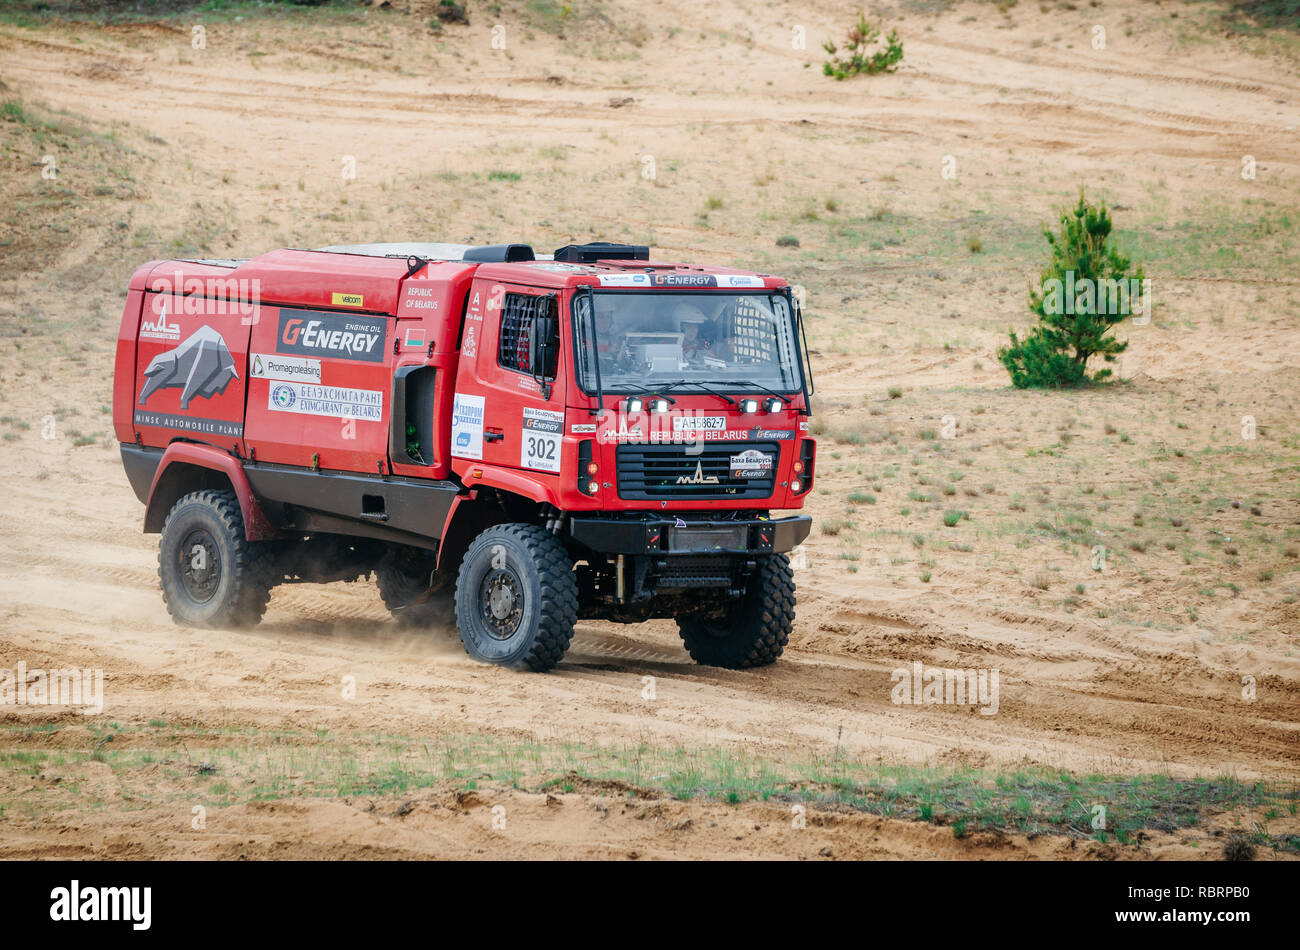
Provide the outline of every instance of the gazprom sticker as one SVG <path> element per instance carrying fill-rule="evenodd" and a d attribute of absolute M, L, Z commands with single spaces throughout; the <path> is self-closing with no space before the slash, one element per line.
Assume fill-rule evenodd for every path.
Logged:
<path fill-rule="evenodd" d="M 483 456 L 483 441 L 485 400 L 485 396 L 456 393 L 454 397 L 452 425 L 452 456 L 481 460 Z"/>
<path fill-rule="evenodd" d="M 268 409 L 275 411 L 371 421 L 383 421 L 383 392 L 330 386 L 286 382 L 277 382 L 269 388 Z"/>

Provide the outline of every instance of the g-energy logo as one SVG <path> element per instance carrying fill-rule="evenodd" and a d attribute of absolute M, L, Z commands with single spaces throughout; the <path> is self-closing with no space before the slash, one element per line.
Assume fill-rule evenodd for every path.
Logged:
<path fill-rule="evenodd" d="M 387 324 L 385 319 L 309 311 L 281 311 L 276 346 L 276 352 L 317 357 L 381 362 L 384 358 Z"/>

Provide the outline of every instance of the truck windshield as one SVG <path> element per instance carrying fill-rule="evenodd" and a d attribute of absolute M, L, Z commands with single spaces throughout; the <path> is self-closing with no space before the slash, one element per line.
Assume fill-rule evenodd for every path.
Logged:
<path fill-rule="evenodd" d="M 739 390 L 755 386 L 786 394 L 802 388 L 793 317 L 785 296 L 772 294 L 724 294 L 649 292 L 596 293 L 579 292 L 574 298 L 575 358 L 579 384 L 588 394 L 597 391 L 597 358 L 600 383 L 605 392 L 644 392 L 673 382 L 707 381 L 712 388 L 725 391 L 731 383 Z M 595 297 L 594 343 L 588 306 Z"/>

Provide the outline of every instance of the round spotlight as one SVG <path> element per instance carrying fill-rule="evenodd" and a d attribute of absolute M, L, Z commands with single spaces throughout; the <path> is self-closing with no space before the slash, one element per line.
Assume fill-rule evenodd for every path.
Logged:
<path fill-rule="evenodd" d="M 743 413 L 749 414 L 756 413 L 759 408 L 759 400 L 751 398 L 747 398 L 740 401 L 740 408 Z"/>
<path fill-rule="evenodd" d="M 632 397 L 626 400 L 625 405 L 626 412 L 631 413 L 637 413 L 642 411 L 644 406 L 643 400 L 639 397 Z"/>
<path fill-rule="evenodd" d="M 792 492 L 797 493 L 802 490 L 802 485 L 801 480 L 795 479 L 791 481 L 790 486 Z"/>
<path fill-rule="evenodd" d="M 587 489 L 588 493 L 592 494 L 596 494 L 600 488 L 598 484 L 594 479 L 587 484 Z"/>

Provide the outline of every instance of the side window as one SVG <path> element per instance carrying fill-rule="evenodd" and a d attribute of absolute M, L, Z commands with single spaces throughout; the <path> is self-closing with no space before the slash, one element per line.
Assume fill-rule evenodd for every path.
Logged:
<path fill-rule="evenodd" d="M 518 372 L 531 374 L 530 351 L 530 338 L 534 323 L 534 315 L 543 312 L 552 298 L 513 293 L 506 293 L 504 298 L 501 311 L 501 322 L 498 346 L 498 362 L 500 366 Z"/>
<path fill-rule="evenodd" d="M 752 363 L 775 363 L 775 343 L 771 315 L 763 310 L 752 298 L 746 298 L 733 305 L 731 317 L 732 348 L 737 362 Z"/>

